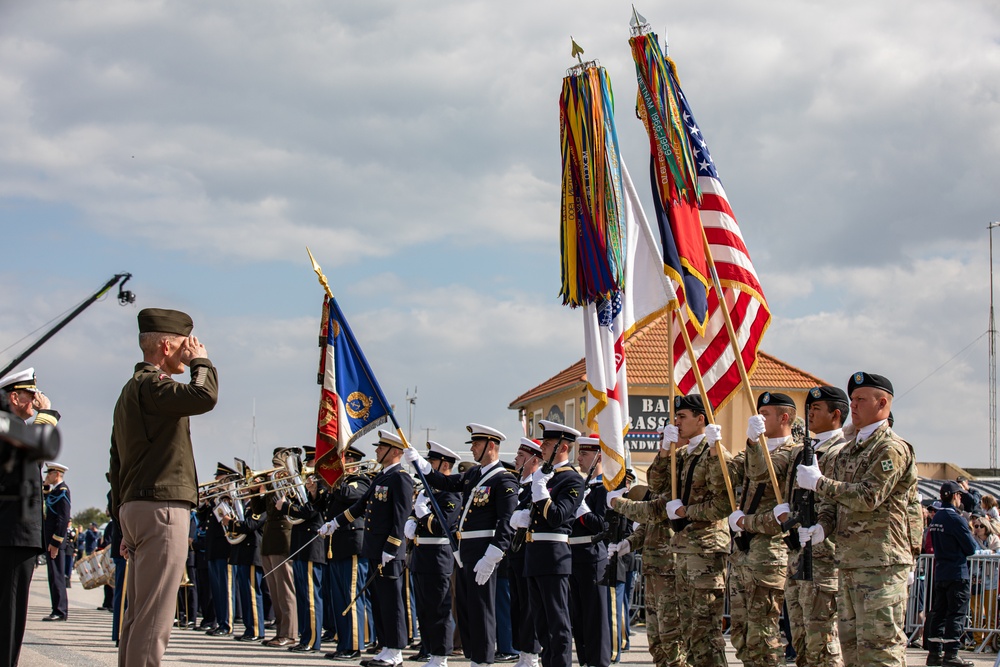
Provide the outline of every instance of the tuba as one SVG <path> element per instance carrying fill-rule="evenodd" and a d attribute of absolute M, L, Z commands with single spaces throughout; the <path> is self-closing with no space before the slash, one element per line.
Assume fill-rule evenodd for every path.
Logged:
<path fill-rule="evenodd" d="M 228 483 L 227 488 L 217 496 L 214 512 L 217 519 L 222 523 L 224 518 L 241 522 L 245 521 L 245 515 L 240 486 L 234 481 Z M 238 544 L 245 540 L 247 535 L 233 532 L 230 527 L 226 525 L 225 536 L 228 542 L 233 545 Z"/>

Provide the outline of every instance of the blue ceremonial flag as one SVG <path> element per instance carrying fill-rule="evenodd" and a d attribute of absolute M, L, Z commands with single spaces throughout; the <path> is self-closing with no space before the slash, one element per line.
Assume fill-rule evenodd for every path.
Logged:
<path fill-rule="evenodd" d="M 331 451 L 338 460 L 346 448 L 358 438 L 386 422 L 389 416 L 389 405 L 347 321 L 334 298 L 328 296 L 324 301 L 320 338 L 321 353 L 318 382 L 322 385 L 316 444 L 316 459 L 318 463 Z"/>

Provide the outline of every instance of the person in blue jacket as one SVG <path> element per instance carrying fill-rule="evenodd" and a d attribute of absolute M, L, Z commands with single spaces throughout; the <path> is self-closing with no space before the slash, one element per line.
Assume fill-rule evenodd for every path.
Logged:
<path fill-rule="evenodd" d="M 976 552 L 977 546 L 966 518 L 961 515 L 957 509 L 962 507 L 962 488 L 956 482 L 946 481 L 940 488 L 942 509 L 936 512 L 928 528 L 934 548 L 934 571 L 933 596 L 928 622 L 928 643 L 930 647 L 926 664 L 953 667 L 967 667 L 975 664 L 958 656 L 959 645 L 964 623 L 969 610 L 970 592 L 970 575 L 967 558 Z"/>

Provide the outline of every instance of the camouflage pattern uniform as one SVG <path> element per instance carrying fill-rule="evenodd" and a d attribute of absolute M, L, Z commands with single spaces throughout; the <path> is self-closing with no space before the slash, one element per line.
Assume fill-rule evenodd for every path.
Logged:
<path fill-rule="evenodd" d="M 801 550 L 789 550 L 788 577 L 785 586 L 785 600 L 798 667 L 844 667 L 838 635 L 837 613 L 838 574 L 835 562 L 835 545 L 831 536 L 812 548 L 813 578 L 810 582 L 792 579 L 792 574 L 797 570 Z M 815 451 L 823 475 L 832 475 L 834 457 L 847 441 L 839 429 L 831 437 L 816 445 Z M 791 452 L 793 464 L 787 479 L 785 499 L 793 499 L 802 491 L 795 482 L 795 466 L 801 462 L 803 445 L 796 445 Z"/>
<path fill-rule="evenodd" d="M 647 471 L 647 479 L 653 500 L 639 502 L 621 498 L 613 509 L 625 517 L 643 524 L 627 539 L 632 550 L 642 549 L 643 569 L 645 584 L 645 601 L 646 623 L 649 651 L 657 667 L 687 667 L 681 628 L 680 607 L 675 579 L 675 558 L 670 548 L 672 532 L 664 508 L 670 496 L 670 457 L 657 456 Z"/>
<path fill-rule="evenodd" d="M 787 575 L 787 548 L 782 538 L 782 531 L 772 511 L 777 503 L 762 448 L 758 442 L 748 442 L 746 450 L 734 458 L 735 480 L 742 480 L 743 493 L 744 531 L 750 539 L 749 551 L 734 548 L 730 558 L 732 569 L 729 586 L 732 627 L 730 637 L 738 658 L 747 666 L 776 666 L 783 663 L 784 653 L 779 623 L 784 597 L 784 587 Z M 770 453 L 779 484 L 784 487 L 790 469 L 793 440 L 790 436 Z M 760 499 L 755 508 L 750 506 L 758 493 Z"/>
<path fill-rule="evenodd" d="M 908 573 L 912 570 L 914 549 L 919 549 L 921 535 L 916 487 L 917 473 L 913 448 L 884 422 L 863 443 L 853 439 L 843 447 L 835 459 L 832 474 L 819 480 L 816 491 L 820 499 L 819 522 L 826 534 L 836 537 L 836 564 L 839 569 L 839 633 L 844 664 L 874 666 L 887 665 L 905 667 L 907 638 L 904 631 Z"/>

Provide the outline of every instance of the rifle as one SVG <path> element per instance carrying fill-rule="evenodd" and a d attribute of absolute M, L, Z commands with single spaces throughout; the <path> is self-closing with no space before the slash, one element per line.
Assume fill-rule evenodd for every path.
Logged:
<path fill-rule="evenodd" d="M 622 564 L 619 554 L 615 552 L 608 560 L 604 575 L 599 584 L 610 588 L 625 580 L 625 574 L 619 574 Z M 611 511 L 616 515 L 612 518 L 615 522 L 614 528 L 608 531 L 614 533 L 614 543 L 621 543 L 625 538 L 628 525 L 628 519 L 624 516 L 611 508 Z M 618 489 L 624 488 L 625 483 L 624 479 Z M 609 530 L 611 521 L 609 520 Z"/>
<path fill-rule="evenodd" d="M 786 545 L 794 551 L 801 550 L 796 571 L 791 576 L 792 580 L 809 581 L 813 580 L 812 558 L 813 554 L 811 541 L 804 546 L 799 543 L 796 528 L 800 526 L 808 527 L 813 525 L 816 520 L 814 492 L 804 489 L 796 489 L 791 500 L 794 504 L 793 511 L 781 525 L 782 529 L 790 532 L 785 539 Z M 802 455 L 802 465 L 812 465 L 816 457 L 812 440 L 809 434 L 808 408 L 804 416 L 805 428 L 805 439 Z M 794 470 L 790 474 L 796 474 Z"/>
<path fill-rule="evenodd" d="M 517 528 L 514 535 L 513 535 L 509 549 L 509 553 L 514 553 L 519 551 L 523 545 L 526 535 L 526 528 Z M 522 483 L 522 476 L 524 467 L 528 464 L 527 459 L 515 473 L 518 481 L 519 489 Z"/>
<path fill-rule="evenodd" d="M 512 538 L 510 550 L 514 552 L 519 551 L 523 546 L 526 540 L 527 529 L 519 529 Z M 541 470 L 543 474 L 549 474 L 553 469 L 553 462 L 562 440 L 560 439 L 558 443 L 554 446 L 551 454 L 549 458 L 542 466 Z M 536 520 L 538 511 L 537 504 L 532 501 L 530 512 L 530 517 L 529 526 Z"/>

